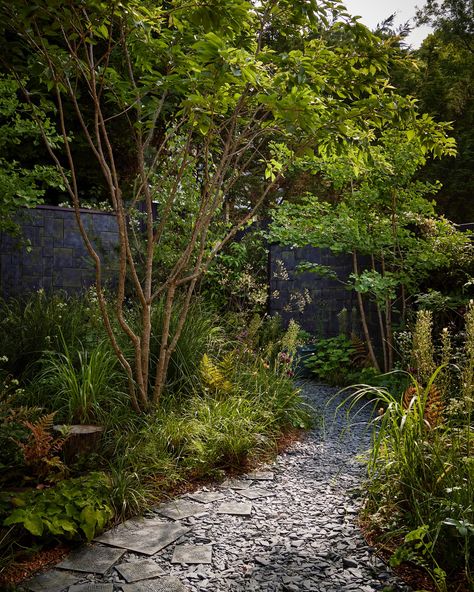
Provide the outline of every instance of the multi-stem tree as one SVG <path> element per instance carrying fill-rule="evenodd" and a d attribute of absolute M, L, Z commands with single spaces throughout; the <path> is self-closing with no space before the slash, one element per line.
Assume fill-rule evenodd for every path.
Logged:
<path fill-rule="evenodd" d="M 352 154 L 362 153 L 379 129 L 396 118 L 412 119 L 413 103 L 393 94 L 386 78 L 390 47 L 342 13 L 337 2 L 269 0 L 254 3 L 243 0 L 190 0 L 150 1 L 40 0 L 33 5 L 24 0 L 12 2 L 0 1 L 0 11 L 10 35 L 24 50 L 35 85 L 23 89 L 33 107 L 42 93 L 56 103 L 58 126 L 63 139 L 61 150 L 51 144 L 40 120 L 36 121 L 73 204 L 79 228 L 96 270 L 96 287 L 106 331 L 117 356 L 128 377 L 132 405 L 139 412 L 159 403 L 166 381 L 167 370 L 182 331 L 197 282 L 217 254 L 256 213 L 260 205 L 279 184 L 287 170 L 308 166 L 315 157 L 343 152 L 350 146 Z M 119 269 L 113 319 L 104 297 L 102 262 L 81 216 L 81 190 L 72 132 L 68 124 L 73 117 L 102 173 L 119 231 Z M 235 186 L 249 175 L 260 182 L 249 184 L 249 195 L 241 191 L 231 218 L 223 216 L 227 198 Z M 159 300 L 163 307 L 161 327 L 153 327 L 152 308 Z M 343 45 L 333 42 L 338 36 L 320 34 L 326 28 L 345 31 Z M 132 166 L 126 175 L 120 166 L 125 145 Z M 133 299 L 140 314 L 129 319 L 127 301 Z M 299 43 L 279 44 L 275 22 L 280 36 L 299 38 Z M 22 70 L 15 53 L 11 61 L 15 73 Z M 155 356 L 151 355 L 152 342 L 158 336 L 159 346 Z M 176 324 L 171 324 L 177 301 L 180 308 Z M 122 347 L 124 333 L 132 347 Z"/>
<path fill-rule="evenodd" d="M 439 186 L 415 180 L 414 176 L 418 168 L 424 164 L 426 156 L 425 136 L 413 130 L 393 129 L 385 131 L 369 151 L 371 158 L 365 165 L 354 167 L 349 158 L 321 162 L 322 173 L 332 184 L 339 197 L 331 203 L 308 193 L 298 204 L 287 204 L 275 211 L 272 238 L 286 244 L 301 245 L 310 244 L 331 249 L 335 253 L 352 254 L 353 269 L 348 286 L 356 291 L 362 327 L 372 363 L 376 368 L 380 367 L 373 345 L 374 337 L 367 322 L 365 296 L 374 302 L 377 312 L 384 371 L 392 370 L 393 364 L 393 308 L 398 307 L 400 321 L 406 319 L 407 298 L 418 291 L 422 283 L 433 270 L 468 261 L 472 252 L 469 236 L 460 232 L 446 219 L 435 214 L 433 202 L 428 198 L 438 190 Z M 422 116 L 420 123 L 430 122 L 432 139 L 437 139 L 436 154 L 452 154 L 453 142 L 445 136 L 446 124 L 436 124 L 426 116 Z M 309 266 L 314 272 L 329 274 L 337 280 L 337 275 L 322 266 Z M 369 267 L 361 267 L 360 255 L 369 260 Z"/>

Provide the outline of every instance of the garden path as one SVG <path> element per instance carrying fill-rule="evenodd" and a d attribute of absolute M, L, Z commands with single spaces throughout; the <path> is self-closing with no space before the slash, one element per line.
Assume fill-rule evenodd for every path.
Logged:
<path fill-rule="evenodd" d="M 408 591 L 366 544 L 357 527 L 356 516 L 361 501 L 359 486 L 364 471 L 356 455 L 368 447 L 369 435 L 367 429 L 368 411 L 362 410 L 348 431 L 344 414 L 335 415 L 337 399 L 324 406 L 335 390 L 309 382 L 301 386 L 309 404 L 324 409 L 324 426 L 311 431 L 303 441 L 297 442 L 271 465 L 241 479 L 230 481 L 177 499 L 156 509 L 141 520 L 130 521 L 97 538 L 96 542 L 80 550 L 54 569 L 26 584 L 26 588 L 35 592 L 161 592 L 275 592 L 284 591 L 345 592 Z"/>

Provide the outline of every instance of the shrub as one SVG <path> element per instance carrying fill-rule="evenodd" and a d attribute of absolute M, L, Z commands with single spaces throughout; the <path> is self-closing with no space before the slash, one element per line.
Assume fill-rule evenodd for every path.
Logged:
<path fill-rule="evenodd" d="M 304 365 L 311 370 L 317 379 L 332 385 L 342 385 L 347 384 L 347 377 L 353 369 L 352 362 L 352 358 L 356 353 L 356 349 L 350 340 L 343 335 L 331 338 L 318 340 L 314 346 L 314 352 L 306 358 Z"/>
<path fill-rule="evenodd" d="M 4 526 L 20 524 L 33 535 L 41 537 L 46 535 L 63 536 L 69 539 L 85 536 L 87 540 L 92 540 L 97 533 L 102 530 L 113 515 L 113 511 L 109 501 L 110 497 L 110 482 L 104 473 L 95 472 L 83 477 L 65 480 L 51 489 L 35 490 L 16 495 L 11 497 L 11 502 L 15 508 L 3 522 Z"/>

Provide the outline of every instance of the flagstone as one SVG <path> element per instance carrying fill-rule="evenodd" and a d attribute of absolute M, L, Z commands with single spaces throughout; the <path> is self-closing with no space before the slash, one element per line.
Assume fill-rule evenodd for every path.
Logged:
<path fill-rule="evenodd" d="M 249 503 L 234 502 L 233 501 L 229 502 L 225 502 L 220 505 L 217 510 L 217 514 L 228 514 L 235 515 L 250 516 L 252 511 L 252 505 Z"/>
<path fill-rule="evenodd" d="M 68 592 L 113 592 L 113 583 L 86 583 L 74 585 L 69 588 Z"/>
<path fill-rule="evenodd" d="M 245 479 L 250 480 L 256 480 L 261 481 L 270 480 L 274 480 L 274 473 L 269 471 L 255 471 L 257 472 L 252 472 L 245 475 Z"/>
<path fill-rule="evenodd" d="M 229 479 L 224 481 L 221 485 L 221 487 L 230 488 L 236 490 L 247 489 L 251 484 L 250 480 L 246 479 Z"/>
<path fill-rule="evenodd" d="M 238 491 L 239 494 L 251 500 L 267 497 L 273 496 L 276 494 L 272 491 L 261 488 L 254 487 L 249 489 L 243 490 Z"/>
<path fill-rule="evenodd" d="M 114 567 L 122 577 L 128 582 L 134 582 L 148 579 L 164 575 L 165 573 L 161 567 L 157 563 L 150 559 L 141 561 L 125 563 L 123 563 Z"/>
<path fill-rule="evenodd" d="M 147 555 L 153 555 L 178 539 L 183 535 L 187 533 L 190 529 L 177 524 L 172 524 L 159 519 L 153 519 L 149 520 L 144 519 L 140 520 L 130 520 L 107 532 L 96 538 L 95 540 L 112 546 L 126 549 Z"/>
<path fill-rule="evenodd" d="M 152 580 L 148 580 L 135 583 L 119 584 L 123 592 L 189 592 L 188 588 L 184 586 L 178 578 L 169 576 Z"/>
<path fill-rule="evenodd" d="M 156 510 L 157 513 L 173 520 L 178 520 L 187 518 L 206 511 L 201 504 L 184 500 L 178 500 L 159 506 Z"/>
<path fill-rule="evenodd" d="M 224 494 L 217 492 L 206 492 L 197 492 L 189 494 L 188 495 L 189 498 L 200 503 L 205 504 L 223 500 L 226 496 Z"/>
<path fill-rule="evenodd" d="M 208 544 L 203 545 L 187 544 L 182 544 L 175 547 L 171 563 L 194 564 L 212 564 L 212 545 Z"/>
<path fill-rule="evenodd" d="M 89 545 L 73 552 L 64 560 L 56 566 L 57 568 L 90 573 L 105 574 L 122 556 L 126 551 L 97 545 Z"/>
<path fill-rule="evenodd" d="M 38 576 L 24 583 L 23 586 L 27 589 L 33 592 L 59 592 L 71 585 L 77 583 L 81 576 L 73 574 L 69 572 L 52 570 L 44 574 Z"/>

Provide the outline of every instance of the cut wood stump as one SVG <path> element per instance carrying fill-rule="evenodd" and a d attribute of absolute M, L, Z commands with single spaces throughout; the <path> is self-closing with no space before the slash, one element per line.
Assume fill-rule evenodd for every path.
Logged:
<path fill-rule="evenodd" d="M 66 431 L 67 438 L 62 449 L 66 462 L 77 458 L 82 455 L 87 455 L 96 452 L 99 447 L 100 441 L 104 431 L 104 427 L 93 425 L 72 425 L 68 426 L 60 425 L 54 425 L 53 430 L 63 435 Z"/>

